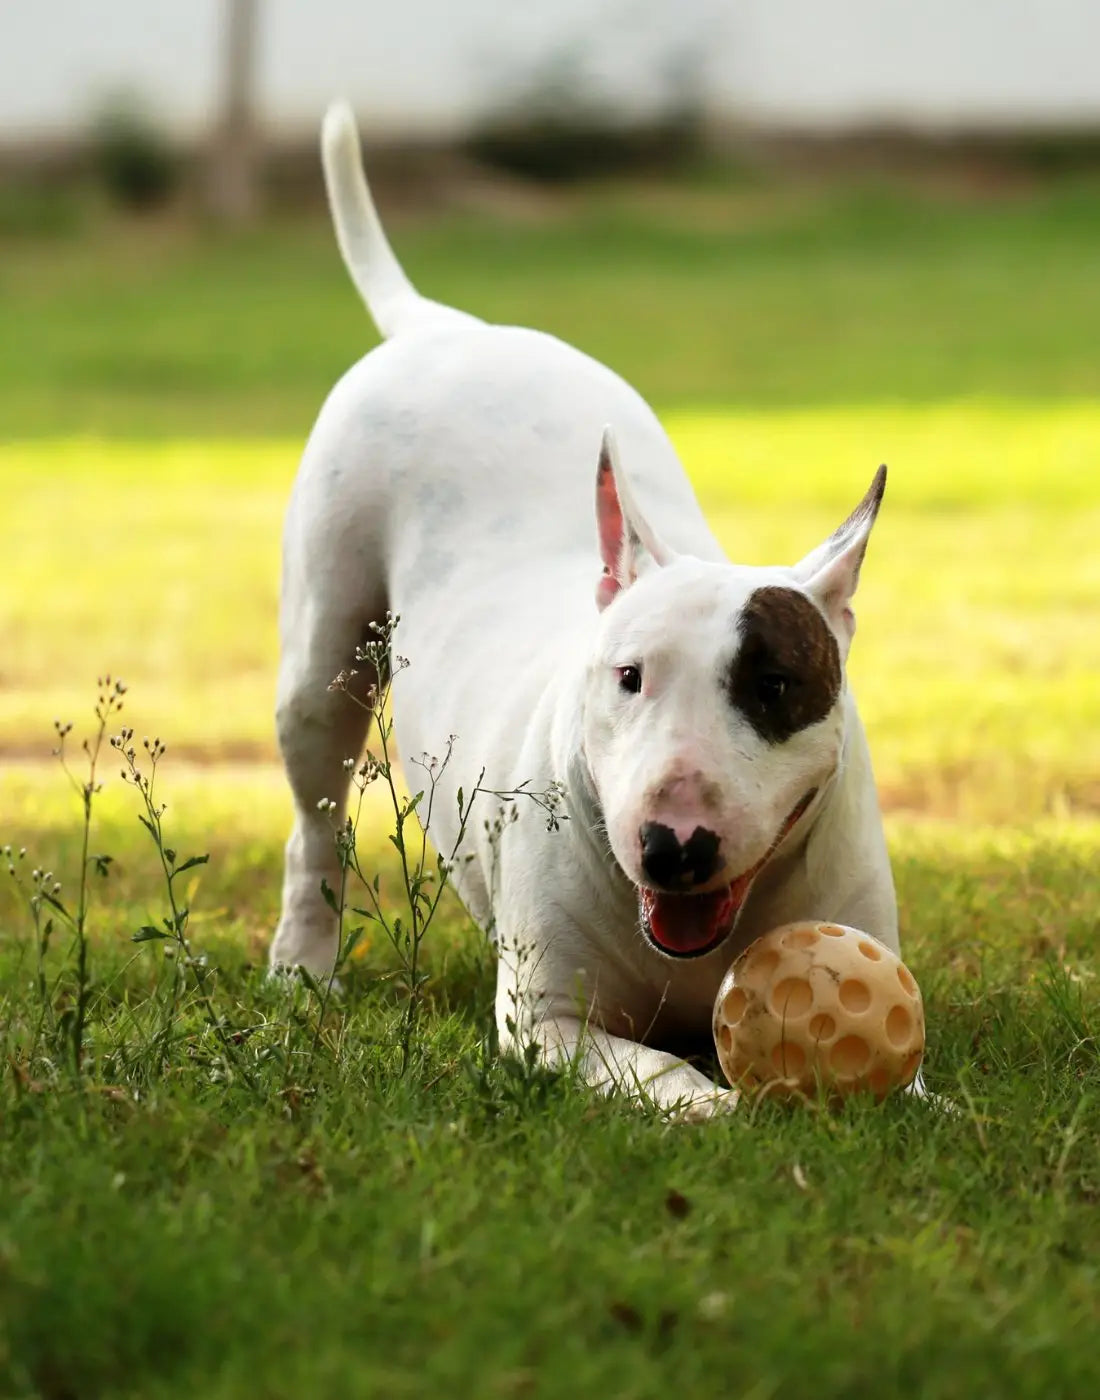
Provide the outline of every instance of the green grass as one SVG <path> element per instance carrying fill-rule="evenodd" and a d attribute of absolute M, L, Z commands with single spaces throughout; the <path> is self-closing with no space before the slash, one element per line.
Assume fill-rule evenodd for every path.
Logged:
<path fill-rule="evenodd" d="M 106 763 L 89 849 L 116 858 L 91 884 L 89 1021 L 79 1085 L 69 1066 L 77 989 L 71 941 L 55 931 L 46 966 L 57 987 L 41 999 L 29 921 L 13 879 L 0 872 L 0 1394 L 22 1397 L 563 1396 L 943 1397 L 1092 1395 L 1099 1388 L 1098 1305 L 1100 679 L 1094 633 L 1100 600 L 1100 361 L 1100 189 L 1072 183 L 984 198 L 881 189 L 693 185 L 662 192 L 616 189 L 559 202 L 543 218 L 398 220 L 394 239 L 424 290 L 487 315 L 554 328 L 617 366 L 659 404 L 724 544 L 747 562 L 796 558 L 842 519 L 881 459 L 892 466 L 888 497 L 864 571 L 851 670 L 872 739 L 901 904 L 904 953 L 926 996 L 929 1083 L 958 1106 L 951 1116 L 908 1101 L 791 1112 L 768 1105 L 707 1126 L 674 1126 L 491 1055 L 492 961 L 456 906 L 429 935 L 422 1016 L 408 1073 L 399 1074 L 402 962 L 377 932 L 355 951 L 343 1001 L 326 1006 L 263 980 L 290 808 L 271 736 L 279 523 L 301 441 L 329 383 L 372 339 L 323 226 L 306 220 L 219 242 L 176 227 L 90 225 L 81 237 L 0 249 L 0 314 L 20 331 L 0 344 L 4 444 L 0 450 L 0 835 L 75 894 L 80 870 L 80 800 L 48 755 L 54 714 L 87 733 L 93 677 L 107 670 L 131 683 L 123 719 L 170 745 L 160 778 L 169 841 L 212 859 L 179 878 L 195 946 L 209 956 L 217 1015 L 243 1038 L 228 1052 L 188 994 L 158 1051 L 173 962 L 129 935 L 166 914 L 163 881 L 132 792 Z M 361 828 L 366 861 L 397 895 L 384 803 L 374 795 Z"/>
<path fill-rule="evenodd" d="M 1072 182 L 1039 189 L 940 197 L 882 186 L 848 188 L 711 186 L 599 191 L 507 219 L 448 213 L 403 218 L 383 210 L 400 255 L 424 292 L 490 319 L 537 326 L 562 335 L 623 372 L 659 405 L 776 407 L 954 399 L 960 396 L 1095 398 L 1100 390 L 1095 328 L 1100 321 L 1100 183 Z M 9 242 L 0 261 L 0 317 L 17 331 L 0 343 L 0 381 L 5 387 L 3 430 L 11 436 L 72 434 L 300 435 L 336 376 L 374 343 L 374 333 L 343 272 L 327 221 L 317 216 L 217 241 L 171 225 L 91 225 L 82 239 Z"/>
<path fill-rule="evenodd" d="M 123 855 L 101 898 L 90 1082 L 82 1096 L 17 1054 L 33 1009 L 28 952 L 8 944 L 4 1043 L 21 1070 L 8 1081 L 0 1162 L 8 1186 L 0 1215 L 0 1379 L 9 1394 L 132 1396 L 420 1395 L 442 1386 L 459 1395 L 713 1395 L 717 1376 L 737 1394 L 826 1395 L 936 1396 L 1090 1394 L 1100 1376 L 1092 1335 L 1096 1322 L 1100 1106 L 1095 1024 L 1096 826 L 956 834 L 929 825 L 892 827 L 909 962 L 922 983 L 932 1035 L 929 1082 L 960 1106 L 950 1117 L 917 1103 L 853 1104 L 839 1116 L 769 1107 L 697 1128 L 671 1127 L 615 1103 L 597 1103 L 567 1079 L 509 1073 L 485 1049 L 492 971 L 478 939 L 454 913 L 429 941 L 426 1021 L 408 1074 L 397 1075 L 394 957 L 378 944 L 353 962 L 345 1004 L 328 1012 L 316 1060 L 286 995 L 263 981 L 253 913 L 270 911 L 276 869 L 270 844 L 242 853 L 221 824 L 226 796 L 203 813 L 185 783 L 172 838 L 212 838 L 196 901 L 219 913 L 194 931 L 219 968 L 217 997 L 231 1024 L 254 1028 L 244 1056 L 256 1089 L 225 1077 L 216 1046 L 193 1009 L 185 1010 L 167 1073 L 151 1080 L 138 1044 L 158 978 L 159 952 L 126 951 L 125 932 L 153 915 L 148 866 L 116 797 L 98 841 Z M 237 803 L 262 811 L 269 790 L 246 774 L 233 786 Z M 43 837 L 49 859 L 61 851 L 56 835 Z"/>

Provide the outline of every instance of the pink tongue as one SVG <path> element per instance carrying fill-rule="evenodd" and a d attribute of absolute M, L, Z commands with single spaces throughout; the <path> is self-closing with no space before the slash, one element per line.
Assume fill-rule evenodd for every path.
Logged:
<path fill-rule="evenodd" d="M 658 893 L 647 889 L 642 890 L 643 908 L 651 935 L 659 945 L 674 953 L 696 952 L 716 942 L 725 931 L 734 910 L 733 891 L 727 887 L 710 893 L 693 895 L 675 895 Z"/>

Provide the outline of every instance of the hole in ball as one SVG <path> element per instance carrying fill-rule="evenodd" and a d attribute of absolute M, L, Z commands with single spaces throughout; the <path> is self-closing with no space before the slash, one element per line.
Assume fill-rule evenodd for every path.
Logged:
<path fill-rule="evenodd" d="M 841 1078 L 855 1077 L 864 1071 L 871 1057 L 870 1048 L 862 1038 L 852 1035 L 844 1037 L 833 1046 L 829 1058 L 830 1067 Z"/>
<path fill-rule="evenodd" d="M 882 951 L 879 946 L 867 940 L 861 940 L 858 945 L 860 953 L 871 961 L 879 961 L 882 957 Z"/>
<path fill-rule="evenodd" d="M 808 1027 L 809 1033 L 815 1040 L 822 1041 L 829 1040 L 836 1032 L 836 1023 L 833 1017 L 826 1013 L 819 1013 L 810 1019 Z"/>
<path fill-rule="evenodd" d="M 747 993 L 741 987 L 735 987 L 727 995 L 722 1003 L 721 1014 L 726 1022 L 730 1025 L 737 1025 L 743 1017 L 748 1003 Z"/>
<path fill-rule="evenodd" d="M 802 1048 L 798 1045 L 789 1041 L 781 1041 L 773 1050 L 770 1057 L 772 1066 L 779 1075 L 784 1078 L 795 1078 L 801 1074 L 806 1064 L 806 1055 Z"/>
<path fill-rule="evenodd" d="M 772 993 L 771 1008 L 776 1015 L 786 1020 L 796 1020 L 807 1014 L 813 1005 L 813 993 L 809 983 L 805 979 L 795 978 L 787 978 L 776 985 Z"/>
<path fill-rule="evenodd" d="M 790 950 L 797 950 L 809 947 L 818 942 L 819 934 L 817 927 L 797 927 L 784 934 L 781 940 L 783 947 Z"/>
<path fill-rule="evenodd" d="M 909 971 L 903 964 L 899 964 L 897 971 L 898 980 L 904 992 L 912 998 L 916 997 L 918 993 L 916 982 Z"/>
<path fill-rule="evenodd" d="M 766 981 L 774 972 L 780 961 L 780 954 L 773 949 L 765 949 L 754 953 L 750 953 L 737 976 L 740 981 Z"/>
<path fill-rule="evenodd" d="M 840 984 L 838 991 L 838 996 L 842 1006 L 851 1013 L 858 1014 L 865 1012 L 871 1004 L 872 997 L 870 989 L 867 984 L 857 979 L 847 979 Z"/>
<path fill-rule="evenodd" d="M 899 1005 L 893 1007 L 886 1017 L 885 1028 L 888 1040 L 896 1049 L 902 1049 L 908 1044 L 911 1037 L 912 1027 L 912 1019 L 908 1011 L 903 1007 Z"/>

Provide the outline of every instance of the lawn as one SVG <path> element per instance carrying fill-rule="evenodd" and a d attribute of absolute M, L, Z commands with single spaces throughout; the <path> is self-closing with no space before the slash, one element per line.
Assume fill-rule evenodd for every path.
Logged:
<path fill-rule="evenodd" d="M 929 1082 L 958 1108 L 948 1116 L 911 1101 L 789 1112 L 765 1104 L 708 1126 L 673 1125 L 491 1053 L 492 960 L 455 905 L 442 907 L 411 1002 L 407 963 L 374 924 L 349 956 L 341 1000 L 264 981 L 289 805 L 274 757 L 271 723 L 280 518 L 302 438 L 330 380 L 372 340 L 322 224 L 305 218 L 222 241 L 180 226 L 86 222 L 78 235 L 0 245 L 0 314 L 21 333 L 1 342 L 0 846 L 11 841 L 18 880 L 0 872 L 0 1395 L 62 1397 L 588 1396 L 935 1397 L 1090 1395 L 1100 1389 L 1100 1069 L 1097 1056 L 1100 817 L 1100 397 L 1100 186 L 1080 181 L 998 191 L 696 180 L 663 189 L 612 186 L 512 216 L 399 217 L 393 237 L 423 289 L 486 315 L 555 329 L 622 369 L 658 404 L 728 552 L 751 563 L 797 558 L 842 520 L 881 459 L 892 474 L 864 573 L 851 671 L 872 742 L 901 902 L 904 953 L 926 996 Z M 82 782 L 98 674 L 129 683 L 122 720 L 169 745 L 156 777 L 167 848 L 211 857 L 172 881 L 191 945 L 129 936 L 172 915 L 167 884 L 114 751 L 101 763 L 88 852 L 114 856 L 105 876 L 89 863 L 85 951 L 57 911 L 44 955 L 25 902 L 34 866 L 61 880 L 66 907 L 80 905 L 81 801 L 50 752 L 54 717 L 75 722 L 67 759 Z M 382 870 L 385 909 L 401 905 L 385 794 L 374 791 L 359 829 L 365 865 Z"/>
<path fill-rule="evenodd" d="M 658 406 L 780 408 L 952 401 L 960 396 L 1035 401 L 1100 397 L 1095 327 L 1100 323 L 1100 182 L 911 189 L 892 185 L 764 184 L 724 180 L 591 190 L 508 212 L 383 210 L 392 239 L 415 282 L 435 297 L 498 322 L 532 325 L 561 335 L 618 369 Z M 217 239 L 169 219 L 119 227 L 87 215 L 79 236 L 6 240 L 0 266 L 0 316 L 17 331 L 0 340 L 4 436 L 290 436 L 298 441 L 336 375 L 374 343 L 374 333 L 339 261 L 327 220 L 317 216 L 268 224 L 249 234 Z"/>

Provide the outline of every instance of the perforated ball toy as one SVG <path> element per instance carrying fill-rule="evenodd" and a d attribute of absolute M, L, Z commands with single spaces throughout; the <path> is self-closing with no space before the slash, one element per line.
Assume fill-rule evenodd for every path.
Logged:
<path fill-rule="evenodd" d="M 734 963 L 723 980 L 715 1002 L 713 1032 L 721 1066 L 732 1086 L 784 1097 L 800 1094 L 834 1097 L 862 1091 L 881 1099 L 892 1090 L 910 1083 L 918 1071 L 924 1051 L 924 1018 L 921 994 L 913 976 L 897 956 L 876 939 L 858 930 L 828 922 L 807 921 L 782 926 L 757 939 Z"/>

